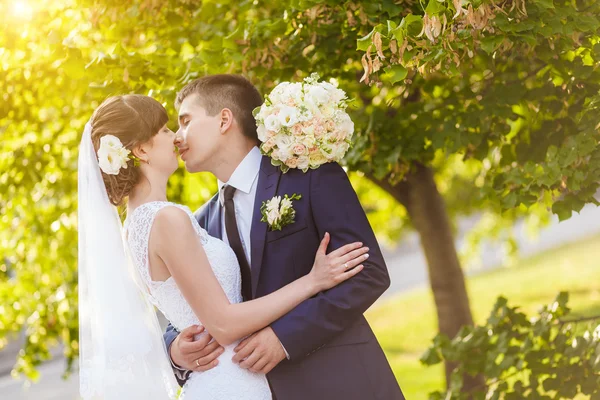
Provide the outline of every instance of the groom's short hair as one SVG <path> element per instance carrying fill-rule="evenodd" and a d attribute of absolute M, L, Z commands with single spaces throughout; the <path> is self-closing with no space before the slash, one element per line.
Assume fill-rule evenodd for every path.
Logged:
<path fill-rule="evenodd" d="M 195 80 L 187 84 L 177 95 L 175 104 L 178 108 L 186 97 L 194 94 L 198 94 L 202 106 L 210 116 L 214 116 L 226 107 L 231 110 L 244 135 L 258 143 L 257 128 L 256 122 L 252 111 L 263 103 L 263 99 L 257 89 L 251 82 L 241 75 L 225 74 L 218 74 L 203 77 Z"/>

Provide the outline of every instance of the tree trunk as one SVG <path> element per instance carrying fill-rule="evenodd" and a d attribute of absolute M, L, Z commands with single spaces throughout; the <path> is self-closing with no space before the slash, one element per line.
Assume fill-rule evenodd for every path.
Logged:
<path fill-rule="evenodd" d="M 451 228 L 444 201 L 437 189 L 432 170 L 421 164 L 416 164 L 413 169 L 407 176 L 405 181 L 392 185 L 387 179 L 379 180 L 369 176 L 373 181 L 389 193 L 398 201 L 405 206 L 412 221 L 420 236 L 420 241 L 427 260 L 430 285 L 433 293 L 437 312 L 439 331 L 452 338 L 456 335 L 462 326 L 473 323 L 464 277 L 455 247 Z M 463 389 L 466 392 L 483 381 L 479 378 L 473 378 L 466 376 Z M 446 362 L 445 368 L 447 385 L 449 382 L 450 374 L 455 366 Z"/>

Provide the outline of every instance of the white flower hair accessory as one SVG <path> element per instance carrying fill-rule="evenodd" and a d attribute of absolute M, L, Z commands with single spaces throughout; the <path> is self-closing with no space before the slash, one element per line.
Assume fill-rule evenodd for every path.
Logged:
<path fill-rule="evenodd" d="M 127 163 L 130 157 L 130 150 L 126 149 L 118 138 L 112 135 L 105 135 L 100 140 L 100 146 L 98 152 L 97 151 L 99 166 L 104 173 L 111 175 L 118 175 L 121 169 L 127 169 Z"/>
<path fill-rule="evenodd" d="M 262 217 L 261 222 L 266 222 L 268 225 L 271 231 L 282 230 L 282 228 L 295 222 L 295 211 L 292 202 L 295 200 L 300 200 L 302 196 L 295 193 L 290 197 L 286 194 L 284 197 L 278 196 L 273 197 L 272 199 L 262 203 L 261 210 Z"/>

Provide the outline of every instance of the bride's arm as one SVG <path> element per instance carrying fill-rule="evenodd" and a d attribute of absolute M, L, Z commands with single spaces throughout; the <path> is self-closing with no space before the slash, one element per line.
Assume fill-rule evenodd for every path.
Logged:
<path fill-rule="evenodd" d="M 362 243 L 354 243 L 325 256 L 329 235 L 325 238 L 319 250 L 313 271 L 269 295 L 250 301 L 238 304 L 230 303 L 212 270 L 200 240 L 188 215 L 182 210 L 175 207 L 165 207 L 156 216 L 150 235 L 149 251 L 158 256 L 165 264 L 185 298 L 209 333 L 222 345 L 227 345 L 267 326 L 291 310 L 303 301 L 350 278 L 360 272 L 363 266 L 348 270 L 342 265 L 346 263 L 351 268 L 366 260 L 365 252 L 369 249 L 361 249 Z"/>

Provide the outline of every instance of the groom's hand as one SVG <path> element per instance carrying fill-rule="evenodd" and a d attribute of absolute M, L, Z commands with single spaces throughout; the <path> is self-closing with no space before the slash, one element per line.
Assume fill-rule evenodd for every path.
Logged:
<path fill-rule="evenodd" d="M 170 347 L 170 357 L 174 364 L 182 369 L 193 371 L 206 371 L 215 367 L 218 363 L 217 358 L 223 353 L 224 349 L 215 341 L 210 342 L 213 338 L 208 334 L 204 335 L 195 341 L 195 336 L 203 332 L 205 327 L 193 325 L 185 329 L 179 334 Z"/>
<path fill-rule="evenodd" d="M 234 350 L 236 354 L 233 358 L 234 363 L 239 363 L 241 368 L 248 369 L 252 372 L 266 374 L 268 373 L 283 360 L 287 357 L 282 345 L 275 333 L 270 327 L 266 327 L 242 341 Z"/>

